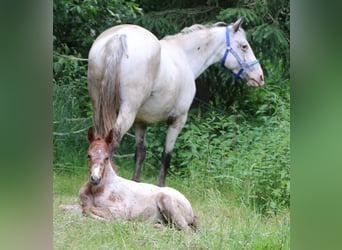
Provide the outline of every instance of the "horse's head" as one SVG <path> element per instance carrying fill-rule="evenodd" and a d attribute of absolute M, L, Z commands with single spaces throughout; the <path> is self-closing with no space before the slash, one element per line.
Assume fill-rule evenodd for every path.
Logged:
<path fill-rule="evenodd" d="M 247 41 L 245 31 L 240 27 L 245 17 L 242 17 L 234 23 L 226 27 L 226 49 L 221 61 L 221 65 L 233 71 L 237 78 L 241 77 L 242 79 L 246 80 L 248 85 L 251 86 L 256 87 L 264 85 L 264 77 L 262 69 L 258 61 L 255 56 L 251 47 Z"/>
<path fill-rule="evenodd" d="M 89 177 L 89 181 L 94 185 L 100 184 L 102 179 L 103 179 L 106 168 L 110 162 L 110 155 L 109 146 L 113 139 L 113 133 L 112 129 L 104 139 L 99 136 L 95 137 L 94 133 L 93 128 L 88 128 L 88 138 L 90 145 L 88 150 L 89 170 L 90 168 Z"/>

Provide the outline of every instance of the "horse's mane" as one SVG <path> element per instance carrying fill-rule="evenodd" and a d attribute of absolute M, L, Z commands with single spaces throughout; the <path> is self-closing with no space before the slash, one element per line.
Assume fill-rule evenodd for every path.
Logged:
<path fill-rule="evenodd" d="M 170 39 L 185 35 L 195 32 L 195 31 L 204 30 L 210 29 L 216 27 L 228 26 L 226 23 L 222 22 L 217 22 L 217 23 L 205 25 L 199 24 L 195 24 L 189 27 L 187 27 L 183 28 L 180 32 L 174 35 L 168 35 L 161 39 L 163 39 L 167 40 Z"/>

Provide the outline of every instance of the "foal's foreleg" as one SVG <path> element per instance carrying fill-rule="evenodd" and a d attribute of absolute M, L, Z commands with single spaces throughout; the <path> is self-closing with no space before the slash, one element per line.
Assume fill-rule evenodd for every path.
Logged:
<path fill-rule="evenodd" d="M 92 206 L 94 205 L 94 201 L 93 197 L 90 192 L 91 188 L 91 184 L 88 182 L 86 182 L 81 188 L 79 191 L 79 197 L 81 204 L 82 207 L 87 207 Z"/>
<path fill-rule="evenodd" d="M 146 126 L 145 124 L 137 123 L 135 128 L 136 142 L 135 162 L 135 169 L 132 180 L 139 182 L 140 178 L 142 164 L 145 159 L 146 153 Z"/>
<path fill-rule="evenodd" d="M 158 185 L 162 187 L 165 186 L 165 180 L 167 172 L 170 166 L 172 152 L 177 138 L 185 123 L 187 118 L 187 114 L 174 118 L 169 118 L 167 122 L 169 126 L 168 128 L 166 140 L 163 153 L 162 154 L 162 160 L 160 172 L 158 181 Z"/>
<path fill-rule="evenodd" d="M 93 218 L 101 220 L 108 220 L 112 217 L 110 209 L 107 207 L 92 207 L 86 206 L 84 207 L 83 208 L 83 214 L 87 215 Z"/>

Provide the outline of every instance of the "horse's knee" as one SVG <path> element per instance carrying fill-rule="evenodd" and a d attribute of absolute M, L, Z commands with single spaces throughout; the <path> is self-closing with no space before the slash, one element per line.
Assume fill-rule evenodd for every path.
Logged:
<path fill-rule="evenodd" d="M 90 188 L 88 183 L 87 183 L 80 189 L 79 194 L 79 198 L 82 205 L 83 206 L 91 206 L 93 203 L 92 196 L 91 198 L 90 192 Z"/>

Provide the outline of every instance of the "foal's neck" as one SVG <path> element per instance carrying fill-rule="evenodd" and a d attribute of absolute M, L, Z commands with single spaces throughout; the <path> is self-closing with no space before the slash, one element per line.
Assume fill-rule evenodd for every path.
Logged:
<path fill-rule="evenodd" d="M 114 179 L 117 178 L 118 175 L 116 173 L 114 169 L 114 164 L 110 161 L 109 160 L 107 167 L 106 165 L 105 170 L 103 178 L 103 185 L 107 185 L 111 183 L 113 183 Z"/>

